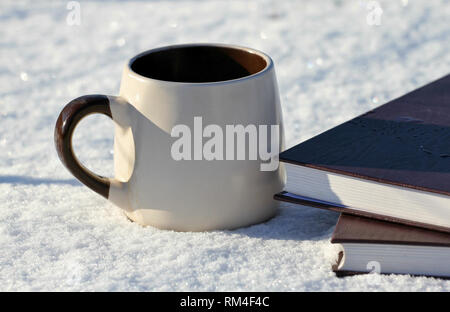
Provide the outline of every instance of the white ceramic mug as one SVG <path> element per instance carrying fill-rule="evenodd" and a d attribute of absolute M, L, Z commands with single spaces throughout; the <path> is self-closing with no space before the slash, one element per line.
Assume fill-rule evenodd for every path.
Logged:
<path fill-rule="evenodd" d="M 181 231 L 196 231 L 237 228 L 265 221 L 276 214 L 277 205 L 272 196 L 283 189 L 285 178 L 284 170 L 281 166 L 272 171 L 261 171 L 261 159 L 221 160 L 176 160 L 171 153 L 174 142 L 180 139 L 171 135 L 175 125 L 186 125 L 195 132 L 194 117 L 201 117 L 203 125 L 216 125 L 225 129 L 227 125 L 279 125 L 278 150 L 282 150 L 284 140 L 280 102 L 273 62 L 269 56 L 256 50 L 232 45 L 214 44 L 191 44 L 163 47 L 142 53 L 131 59 L 124 68 L 119 96 L 88 95 L 76 99 L 67 104 L 58 118 L 55 129 L 55 143 L 60 159 L 73 175 L 86 185 L 124 210 L 129 218 L 140 224 Z M 72 150 L 72 134 L 78 122 L 90 113 L 101 113 L 111 117 L 115 125 L 114 150 L 115 178 L 107 178 L 97 175 L 86 168 L 78 161 Z M 196 145 L 191 152 L 201 156 L 201 146 Z"/>

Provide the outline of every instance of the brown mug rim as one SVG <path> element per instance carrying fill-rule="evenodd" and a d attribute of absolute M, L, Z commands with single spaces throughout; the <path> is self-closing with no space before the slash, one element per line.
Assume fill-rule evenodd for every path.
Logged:
<path fill-rule="evenodd" d="M 126 66 L 131 77 L 143 81 L 151 81 L 159 83 L 172 84 L 195 85 L 193 86 L 202 85 L 224 84 L 241 82 L 246 80 L 253 79 L 262 75 L 269 71 L 273 66 L 273 61 L 270 56 L 265 53 L 255 49 L 232 44 L 212 43 L 190 43 L 186 44 L 180 44 L 164 46 L 148 50 L 140 53 L 130 59 Z M 258 71 L 254 73 L 234 79 L 203 82 L 190 82 L 166 80 L 149 77 L 141 74 L 135 71 L 132 66 L 133 66 L 134 62 L 143 57 L 153 53 L 175 49 L 189 48 L 187 47 L 201 47 L 224 48 L 237 50 L 256 55 L 263 59 L 266 63 L 264 67 Z"/>

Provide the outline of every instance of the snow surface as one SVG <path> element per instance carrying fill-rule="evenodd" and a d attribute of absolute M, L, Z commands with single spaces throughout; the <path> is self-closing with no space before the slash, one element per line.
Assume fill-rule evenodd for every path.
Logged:
<path fill-rule="evenodd" d="M 219 231 L 207 233 L 181 233 L 140 226 L 129 221 L 120 210 L 75 180 L 58 160 L 53 143 L 54 123 L 63 105 L 78 96 L 91 93 L 117 94 L 122 68 L 125 61 L 139 52 L 162 45 L 191 42 L 225 42 L 253 47 L 269 53 L 275 61 L 283 107 L 288 147 L 450 72 L 450 3 L 442 1 L 396 1 L 380 2 L 383 12 L 380 26 L 369 26 L 365 20 L 368 12 L 365 1 L 250 1 L 92 2 L 81 1 L 81 25 L 69 26 L 66 22 L 68 1 L 0 1 L 0 290 L 92 290 L 113 291 L 126 290 L 263 291 L 369 291 L 450 291 L 450 281 L 404 276 L 362 276 L 337 279 L 330 268 L 337 254 L 329 241 L 338 214 L 311 208 L 282 204 L 279 215 L 266 223 L 233 231 Z M 104 116 L 92 116 L 82 121 L 74 137 L 76 153 L 88 167 L 100 174 L 113 175 L 112 157 L 113 124 Z"/>

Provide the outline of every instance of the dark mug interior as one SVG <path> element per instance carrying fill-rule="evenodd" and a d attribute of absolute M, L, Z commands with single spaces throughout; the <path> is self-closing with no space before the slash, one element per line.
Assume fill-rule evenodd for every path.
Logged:
<path fill-rule="evenodd" d="M 238 48 L 219 46 L 176 46 L 147 53 L 137 57 L 130 64 L 131 69 L 139 75 L 154 79 L 167 81 L 191 83 L 202 83 L 232 80 L 241 78 L 255 74 L 263 70 L 267 65 L 267 61 L 261 56 L 248 50 Z"/>

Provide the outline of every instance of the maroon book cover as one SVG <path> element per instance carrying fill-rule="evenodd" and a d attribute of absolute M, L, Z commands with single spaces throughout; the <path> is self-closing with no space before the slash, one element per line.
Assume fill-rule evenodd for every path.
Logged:
<path fill-rule="evenodd" d="M 450 195 L 450 74 L 444 77 L 340 125 L 289 149 L 280 154 L 280 160 L 291 163 L 351 176 L 443 194 Z"/>

